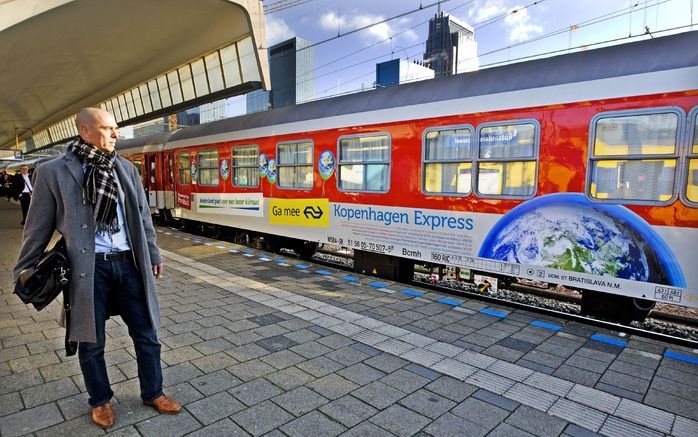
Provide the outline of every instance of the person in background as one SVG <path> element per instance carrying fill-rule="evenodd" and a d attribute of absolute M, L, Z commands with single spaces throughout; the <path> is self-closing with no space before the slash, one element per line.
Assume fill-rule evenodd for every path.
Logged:
<path fill-rule="evenodd" d="M 32 196 L 33 189 L 29 173 L 29 169 L 27 165 L 22 165 L 20 168 L 20 172 L 14 175 L 12 183 L 12 190 L 14 194 L 14 198 L 19 200 L 23 216 L 21 224 L 25 225 L 27 215 Z"/>
<path fill-rule="evenodd" d="M 47 246 L 55 230 L 65 237 L 71 269 L 69 297 L 72 304 L 69 339 L 78 343 L 78 357 L 89 399 L 92 421 L 104 429 L 114 425 L 115 419 L 110 402 L 113 395 L 108 377 L 104 355 L 105 341 L 105 323 L 110 315 L 120 314 L 126 324 L 135 347 L 141 397 L 144 404 L 152 406 L 160 413 L 177 414 L 182 409 L 177 402 L 163 393 L 160 354 L 161 347 L 157 337 L 159 318 L 155 281 L 163 272 L 163 263 L 157 246 L 149 209 L 139 174 L 131 163 L 117 154 L 114 149 L 117 137 L 117 127 L 114 117 L 108 112 L 98 108 L 85 108 L 77 114 L 75 122 L 80 136 L 72 141 L 64 155 L 40 165 L 35 172 L 32 202 L 27 217 L 20 254 L 14 273 L 16 279 L 21 270 L 35 263 Z"/>

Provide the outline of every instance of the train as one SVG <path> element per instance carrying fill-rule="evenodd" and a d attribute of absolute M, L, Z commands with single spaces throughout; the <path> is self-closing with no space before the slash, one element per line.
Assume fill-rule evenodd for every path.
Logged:
<path fill-rule="evenodd" d="M 698 51 L 698 32 L 694 31 L 572 53 L 305 103 L 116 142 L 118 152 L 138 166 L 154 217 L 164 223 L 176 223 L 217 234 L 228 233 L 238 241 L 273 250 L 287 248 L 309 257 L 322 245 L 330 244 L 353 250 L 355 271 L 389 279 L 412 280 L 415 264 L 455 266 L 464 279 L 502 288 L 515 281 L 535 281 L 582 290 L 582 313 L 623 321 L 642 320 L 657 302 L 698 308 Z"/>

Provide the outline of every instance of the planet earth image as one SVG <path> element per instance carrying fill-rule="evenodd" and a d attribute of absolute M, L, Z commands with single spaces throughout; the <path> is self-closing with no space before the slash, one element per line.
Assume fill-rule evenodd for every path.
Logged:
<path fill-rule="evenodd" d="M 685 280 L 674 255 L 663 240 L 645 220 L 621 205 L 593 204 L 580 193 L 559 193 L 539 197 L 526 202 L 513 209 L 498 221 L 487 236 L 480 250 L 480 256 L 486 258 L 625 279 L 678 286 L 685 286 Z"/>

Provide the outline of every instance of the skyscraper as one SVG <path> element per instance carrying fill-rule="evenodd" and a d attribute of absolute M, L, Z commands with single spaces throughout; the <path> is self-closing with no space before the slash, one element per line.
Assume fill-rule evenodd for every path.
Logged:
<path fill-rule="evenodd" d="M 271 107 L 276 108 L 305 102 L 311 99 L 315 92 L 314 70 L 315 66 L 315 50 L 311 42 L 301 38 L 295 37 L 268 48 L 269 52 L 271 89 L 269 94 L 260 90 L 247 94 L 247 113 L 256 112 L 268 109 L 268 103 L 271 99 Z"/>
<path fill-rule="evenodd" d="M 439 12 L 429 21 L 429 34 L 426 44 L 424 59 L 425 64 L 434 70 L 437 77 L 477 70 L 479 66 L 479 61 L 477 57 L 477 44 L 474 38 L 474 32 L 472 28 L 458 19 L 446 13 Z"/>

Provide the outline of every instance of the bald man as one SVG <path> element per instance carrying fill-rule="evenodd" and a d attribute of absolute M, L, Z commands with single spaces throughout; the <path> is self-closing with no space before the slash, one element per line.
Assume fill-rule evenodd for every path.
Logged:
<path fill-rule="evenodd" d="M 114 151 L 118 130 L 114 117 L 108 112 L 98 108 L 86 108 L 77 113 L 76 122 L 79 136 L 70 143 L 65 154 L 38 167 L 34 178 L 33 197 L 26 220 L 21 251 L 14 273 L 16 278 L 21 270 L 33 265 L 46 248 L 55 229 L 66 238 L 68 257 L 72 267 L 69 294 L 72 306 L 68 336 L 69 340 L 78 343 L 79 362 L 89 397 L 93 423 L 107 429 L 115 424 L 115 416 L 110 403 L 113 393 L 110 387 L 104 355 L 105 339 L 105 321 L 112 315 L 120 315 L 126 324 L 135 348 L 142 403 L 153 407 L 160 413 L 177 414 L 181 408 L 177 401 L 163 394 L 160 346 L 157 337 L 159 315 L 155 279 L 161 275 L 163 267 L 147 202 L 139 174 L 133 165 Z"/>

